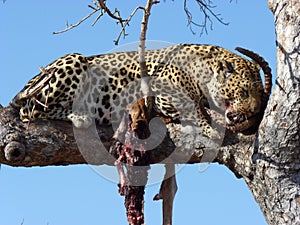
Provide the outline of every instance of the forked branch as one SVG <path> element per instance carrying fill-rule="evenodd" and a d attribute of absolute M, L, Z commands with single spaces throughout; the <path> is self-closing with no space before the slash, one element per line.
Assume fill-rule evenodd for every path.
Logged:
<path fill-rule="evenodd" d="M 77 27 L 96 13 L 98 12 L 99 14 L 92 24 L 90 25 L 94 26 L 103 15 L 106 14 L 113 19 L 116 20 L 116 23 L 121 25 L 122 30 L 125 37 L 125 27 L 128 25 L 131 18 L 127 19 L 122 19 L 120 11 L 116 8 L 113 13 L 107 6 L 105 0 L 99 0 L 97 1 L 93 1 L 93 5 L 88 5 L 88 7 L 92 9 L 92 12 L 87 15 L 77 22 L 76 24 L 71 25 L 70 26 L 68 20 L 66 23 L 66 28 L 63 30 L 55 32 L 52 33 L 55 34 L 60 34 L 68 31 Z"/>
<path fill-rule="evenodd" d="M 137 6 L 132 12 L 127 19 L 123 19 L 120 12 L 116 7 L 114 10 L 114 12 L 110 9 L 108 7 L 105 0 L 99 0 L 93 2 L 93 5 L 88 5 L 88 7 L 92 9 L 92 12 L 87 15 L 77 22 L 76 24 L 70 25 L 68 21 L 66 23 L 66 28 L 60 31 L 54 32 L 52 33 L 55 34 L 60 34 L 68 31 L 77 27 L 87 20 L 91 17 L 98 12 L 99 14 L 96 19 L 95 19 L 91 25 L 94 26 L 103 15 L 106 14 L 114 20 L 115 20 L 117 24 L 120 24 L 121 28 L 121 29 L 118 36 L 114 41 L 115 45 L 118 45 L 121 37 L 123 36 L 124 38 L 128 35 L 126 32 L 126 27 L 128 26 L 132 19 L 134 17 L 138 10 L 146 10 L 145 8 L 141 6 Z M 160 1 L 151 1 L 151 5 L 154 4 L 158 3 Z"/>
<path fill-rule="evenodd" d="M 53 32 L 53 34 L 60 34 L 68 31 L 77 27 L 87 20 L 91 17 L 98 12 L 99 13 L 97 17 L 91 25 L 94 26 L 103 15 L 106 14 L 114 20 L 115 20 L 117 24 L 120 24 L 121 28 L 118 36 L 114 42 L 118 46 L 121 36 L 125 38 L 128 34 L 126 32 L 126 28 L 138 10 L 147 10 L 141 6 L 137 6 L 128 17 L 129 18 L 123 19 L 120 12 L 116 7 L 113 12 L 106 4 L 106 0 L 96 0 L 98 1 L 93 1 L 93 5 L 89 5 L 87 6 L 93 10 L 91 12 L 76 23 L 70 25 L 68 21 L 66 23 L 66 28 L 60 31 Z M 211 0 L 195 0 L 198 6 L 199 6 L 200 14 L 203 15 L 203 23 L 196 22 L 193 17 L 193 13 L 191 12 L 186 0 L 184 0 L 184 10 L 187 16 L 188 25 L 192 33 L 194 34 L 196 33 L 193 28 L 193 26 L 200 27 L 201 29 L 200 35 L 202 35 L 204 32 L 207 33 L 207 26 L 212 30 L 213 22 L 214 19 L 224 25 L 230 24 L 226 22 L 220 17 L 220 14 L 214 12 L 214 8 L 216 7 Z M 156 0 L 151 1 L 151 5 L 158 3 L 160 2 Z M 229 1 L 232 2 L 232 0 Z"/>
<path fill-rule="evenodd" d="M 79 21 L 75 24 L 73 25 L 69 25 L 69 23 L 70 22 L 66 21 L 66 28 L 64 30 L 53 32 L 53 34 L 59 34 L 64 33 L 74 28 L 79 26 L 82 23 L 88 19 L 97 12 L 100 10 L 89 5 L 89 7 L 93 9 L 93 11 Z M 101 11 L 99 15 L 97 18 L 93 23 L 92 25 L 94 25 L 99 18 L 103 15 Z"/>
<path fill-rule="evenodd" d="M 137 6 L 139 7 L 136 7 L 130 15 L 128 19 L 126 20 L 122 26 L 122 27 L 121 31 L 120 31 L 118 36 L 116 40 L 114 40 L 115 45 L 118 45 L 121 37 L 123 35 L 125 38 L 127 35 L 125 31 L 126 26 L 128 26 L 130 21 L 131 21 L 133 17 L 137 12 L 139 10 L 145 10 L 145 8 L 141 6 Z"/>
<path fill-rule="evenodd" d="M 193 34 L 197 34 L 196 33 L 193 28 L 193 26 L 199 27 L 201 29 L 200 33 L 200 37 L 204 32 L 207 33 L 207 27 L 209 26 L 212 31 L 213 25 L 213 19 L 217 20 L 219 22 L 224 25 L 228 25 L 230 23 L 224 22 L 224 21 L 220 16 L 222 15 L 215 13 L 213 9 L 216 7 L 211 0 L 195 0 L 197 4 L 199 7 L 200 12 L 203 16 L 203 22 L 201 23 L 196 22 L 193 18 L 193 14 L 190 10 L 187 4 L 187 0 L 184 0 L 184 10 L 186 14 L 188 21 L 188 25 L 190 29 Z"/>

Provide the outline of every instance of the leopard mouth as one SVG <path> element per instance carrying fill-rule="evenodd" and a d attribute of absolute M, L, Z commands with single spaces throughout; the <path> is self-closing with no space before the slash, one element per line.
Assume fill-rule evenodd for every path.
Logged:
<path fill-rule="evenodd" d="M 258 126 L 260 121 L 261 121 L 262 117 L 259 113 L 255 114 L 248 115 L 244 113 L 235 111 L 230 109 L 226 109 L 225 115 L 226 121 L 226 125 L 227 129 L 231 130 L 231 131 L 236 133 L 239 132 L 247 134 L 251 134 L 255 131 Z"/>
<path fill-rule="evenodd" d="M 243 123 L 244 122 L 248 119 L 247 115 L 239 112 L 233 111 L 226 111 L 225 115 L 226 119 L 226 124 L 229 126 L 233 126 L 237 124 Z"/>

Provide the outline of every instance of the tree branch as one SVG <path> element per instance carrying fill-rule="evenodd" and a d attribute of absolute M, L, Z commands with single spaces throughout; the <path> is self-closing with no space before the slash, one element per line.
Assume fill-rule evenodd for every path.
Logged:
<path fill-rule="evenodd" d="M 97 18 L 92 24 L 92 26 L 96 23 L 103 14 L 101 10 L 102 9 L 98 7 L 96 8 L 90 5 L 87 6 L 93 9 L 93 11 L 86 16 L 84 17 L 75 24 L 73 25 L 69 25 L 68 20 L 66 23 L 66 28 L 63 30 L 55 32 L 52 33 L 55 34 L 60 34 L 68 31 L 77 27 L 81 24 L 88 19 L 97 12 L 101 11 L 100 12 L 100 13 Z"/>
<path fill-rule="evenodd" d="M 114 140 L 112 138 L 114 132 L 112 127 L 97 127 L 97 132 L 100 136 L 101 142 L 107 151 L 97 147 L 99 144 L 99 138 L 92 135 L 92 131 L 83 129 L 74 129 L 70 122 L 53 120 L 44 121 L 40 120 L 27 124 L 20 121 L 18 114 L 18 110 L 9 105 L 4 108 L 0 107 L 0 164 L 4 164 L 12 166 L 24 166 L 22 167 L 61 165 L 84 164 L 89 163 L 95 165 L 113 165 L 115 159 L 107 152 Z M 169 123 L 167 127 L 169 134 L 156 148 L 150 151 L 150 164 L 161 163 L 169 163 L 174 164 L 208 162 L 212 161 L 207 157 L 212 150 L 204 145 L 199 137 L 200 128 L 193 127 L 185 132 L 180 124 L 175 124 Z M 217 157 L 214 161 L 228 166 L 233 165 L 233 169 L 238 167 L 230 161 L 232 158 L 231 153 L 238 154 L 240 157 L 246 154 L 242 149 L 253 149 L 250 144 L 255 139 L 255 135 L 246 136 L 242 135 L 238 135 L 228 132 L 223 142 L 224 146 L 217 149 L 219 151 Z M 80 135 L 85 140 L 89 140 L 88 145 L 84 152 L 78 148 L 75 138 L 74 132 L 76 136 Z M 196 138 L 192 145 L 187 137 Z M 83 158 L 90 155 L 91 158 Z"/>
<path fill-rule="evenodd" d="M 136 7 L 132 12 L 127 19 L 122 19 L 120 12 L 117 8 L 112 12 L 107 6 L 105 0 L 98 0 L 93 2 L 94 6 L 88 5 L 93 11 L 86 16 L 79 20 L 76 24 L 70 25 L 68 21 L 66 23 L 66 27 L 64 30 L 53 32 L 53 34 L 60 34 L 68 31 L 77 27 L 92 16 L 97 12 L 100 13 L 91 25 L 94 26 L 102 16 L 106 13 L 110 17 L 116 21 L 116 23 L 121 25 L 121 30 L 118 36 L 114 42 L 117 46 L 119 43 L 119 41 L 122 35 L 127 36 L 125 30 L 131 20 L 138 10 L 142 9 L 145 10 L 145 8 L 140 6 Z M 195 31 L 193 30 L 193 26 L 200 27 L 201 29 L 200 35 L 202 35 L 204 32 L 207 33 L 207 29 L 208 23 L 211 30 L 213 25 L 213 18 L 219 22 L 224 25 L 228 25 L 229 23 L 223 21 L 219 14 L 215 13 L 213 9 L 215 7 L 211 0 L 195 0 L 203 17 L 203 21 L 201 24 L 196 22 L 195 21 L 191 12 L 187 4 L 187 0 L 184 0 L 184 10 L 187 16 L 188 20 L 188 25 L 192 33 L 195 34 Z M 159 1 L 152 1 L 151 5 L 159 3 Z M 229 1 L 232 2 L 232 0 Z"/>
<path fill-rule="evenodd" d="M 106 0 L 98 0 L 99 5 L 102 10 L 104 10 L 104 12 L 108 14 L 111 18 L 116 20 L 119 23 L 123 25 L 124 20 L 121 18 L 119 10 L 115 9 L 115 14 L 111 12 L 109 8 L 106 5 Z M 116 13 L 117 15 L 117 16 L 115 15 Z"/>
<path fill-rule="evenodd" d="M 213 23 L 213 19 L 215 19 L 219 22 L 224 25 L 228 25 L 229 23 L 223 21 L 223 20 L 220 16 L 220 14 L 217 14 L 212 10 L 217 6 L 213 5 L 213 4 L 211 0 L 195 0 L 199 7 L 200 12 L 203 16 L 203 21 L 201 24 L 196 22 L 195 21 L 191 12 L 188 6 L 187 5 L 187 0 L 184 0 L 184 10 L 186 14 L 188 21 L 188 25 L 190 29 L 193 34 L 196 34 L 192 26 L 201 27 L 200 36 L 205 32 L 207 35 L 207 27 L 209 22 L 209 26 L 212 31 Z"/>
<path fill-rule="evenodd" d="M 148 109 L 148 113 L 150 114 L 152 109 L 152 104 L 153 106 L 150 90 L 149 83 L 147 78 L 148 78 L 147 68 L 145 59 L 146 43 L 146 36 L 151 9 L 154 4 L 158 4 L 160 2 L 158 1 L 152 0 L 148 0 L 146 5 L 144 9 L 144 14 L 141 25 L 140 36 L 138 50 L 140 73 L 142 78 L 141 85 L 141 89 L 143 94 L 146 99 L 146 105 Z"/>
<path fill-rule="evenodd" d="M 124 34 L 124 38 L 127 34 L 125 33 L 125 29 L 128 24 L 129 26 L 129 23 L 132 19 L 135 14 L 136 14 L 138 10 L 144 10 L 144 7 L 139 6 L 137 7 L 136 7 L 130 15 L 128 19 L 126 20 L 122 26 L 122 28 L 116 40 L 114 40 L 115 45 L 118 45 L 121 37 L 122 35 L 123 34 Z"/>
<path fill-rule="evenodd" d="M 66 28 L 63 30 L 55 32 L 52 33 L 55 34 L 60 34 L 68 31 L 77 27 L 81 24 L 88 19 L 97 12 L 99 12 L 99 14 L 92 24 L 93 27 L 98 21 L 105 13 L 110 17 L 115 20 L 116 20 L 117 24 L 120 24 L 122 29 L 121 35 L 123 32 L 125 37 L 125 28 L 129 23 L 131 19 L 132 15 L 129 19 L 124 20 L 121 16 L 120 11 L 117 9 L 116 8 L 114 14 L 106 5 L 106 1 L 104 0 L 93 1 L 94 6 L 90 5 L 87 6 L 93 10 L 93 11 L 73 25 L 69 25 L 68 20 L 66 23 Z M 119 36 L 118 39 L 120 38 Z"/>
<path fill-rule="evenodd" d="M 132 12 L 127 19 L 123 19 L 119 10 L 115 9 L 114 13 L 107 7 L 106 2 L 105 0 L 97 0 L 99 1 L 94 1 L 94 6 L 90 5 L 87 6 L 93 10 L 93 11 L 73 25 L 69 25 L 68 20 L 66 23 L 66 27 L 64 30 L 53 32 L 53 34 L 60 34 L 68 31 L 77 27 L 82 24 L 82 23 L 88 19 L 97 12 L 99 12 L 99 14 L 92 24 L 93 27 L 98 21 L 105 13 L 110 17 L 115 20 L 116 20 L 116 23 L 121 25 L 121 29 L 118 36 L 114 41 L 115 45 L 118 45 L 122 34 L 125 38 L 127 36 L 126 31 L 125 32 L 126 28 L 127 27 L 138 10 L 145 10 L 145 8 L 141 6 L 137 6 Z M 150 4 L 155 4 L 159 2 L 160 1 L 151 1 L 152 3 Z"/>

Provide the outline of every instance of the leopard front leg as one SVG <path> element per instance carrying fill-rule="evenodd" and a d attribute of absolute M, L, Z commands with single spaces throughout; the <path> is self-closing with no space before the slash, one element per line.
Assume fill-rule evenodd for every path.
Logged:
<path fill-rule="evenodd" d="M 201 135 L 207 137 L 213 141 L 217 141 L 220 140 L 221 136 L 220 133 L 216 127 L 215 128 L 213 127 L 212 126 L 211 118 L 210 117 L 204 108 L 201 110 L 199 109 L 195 110 L 190 110 L 186 112 L 185 111 L 184 117 L 182 121 L 189 121 L 199 127 L 201 131 Z"/>
<path fill-rule="evenodd" d="M 205 107 L 203 106 L 200 107 L 199 104 L 192 101 L 188 98 L 176 98 L 173 96 L 168 95 L 168 96 L 157 95 L 155 99 L 155 104 L 154 106 L 155 110 L 166 117 L 171 119 L 171 121 L 176 121 L 180 122 L 184 126 L 194 126 L 199 128 L 201 135 L 213 140 L 220 140 L 220 135 L 217 129 L 212 127 L 211 123 L 211 119 L 207 112 Z"/>
<path fill-rule="evenodd" d="M 199 123 L 200 128 L 202 129 L 203 135 L 204 135 L 211 139 L 212 140 L 220 140 L 221 137 L 218 131 L 211 126 L 206 119 L 202 118 L 204 119 L 200 119 L 198 123 Z"/>

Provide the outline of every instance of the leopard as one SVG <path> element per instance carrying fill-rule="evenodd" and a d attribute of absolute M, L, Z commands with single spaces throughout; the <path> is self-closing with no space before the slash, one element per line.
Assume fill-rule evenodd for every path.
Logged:
<path fill-rule="evenodd" d="M 203 44 L 176 44 L 165 48 L 145 51 L 145 60 L 148 77 L 142 77 L 140 68 L 138 51 L 120 52 L 88 56 L 77 53 L 68 54 L 54 61 L 48 65 L 37 75 L 30 80 L 11 102 L 11 105 L 19 110 L 20 119 L 24 122 L 34 121 L 38 119 L 51 120 L 65 120 L 70 121 L 78 128 L 88 128 L 94 120 L 101 125 L 110 125 L 119 121 L 125 109 L 141 98 L 145 97 L 143 91 L 143 81 L 147 83 L 150 88 L 150 93 L 153 100 L 153 109 L 157 114 L 172 121 L 186 121 L 196 125 L 200 128 L 204 136 L 211 138 L 219 137 L 218 131 L 212 127 L 210 116 L 207 109 L 213 109 L 225 116 L 226 127 L 235 132 L 241 132 L 248 129 L 252 126 L 251 119 L 256 117 L 264 108 L 266 100 L 270 94 L 271 80 L 271 72 L 267 62 L 257 54 L 242 48 L 236 49 L 251 59 L 248 59 L 219 46 Z M 265 83 L 263 86 L 260 69 L 264 69 Z"/>

